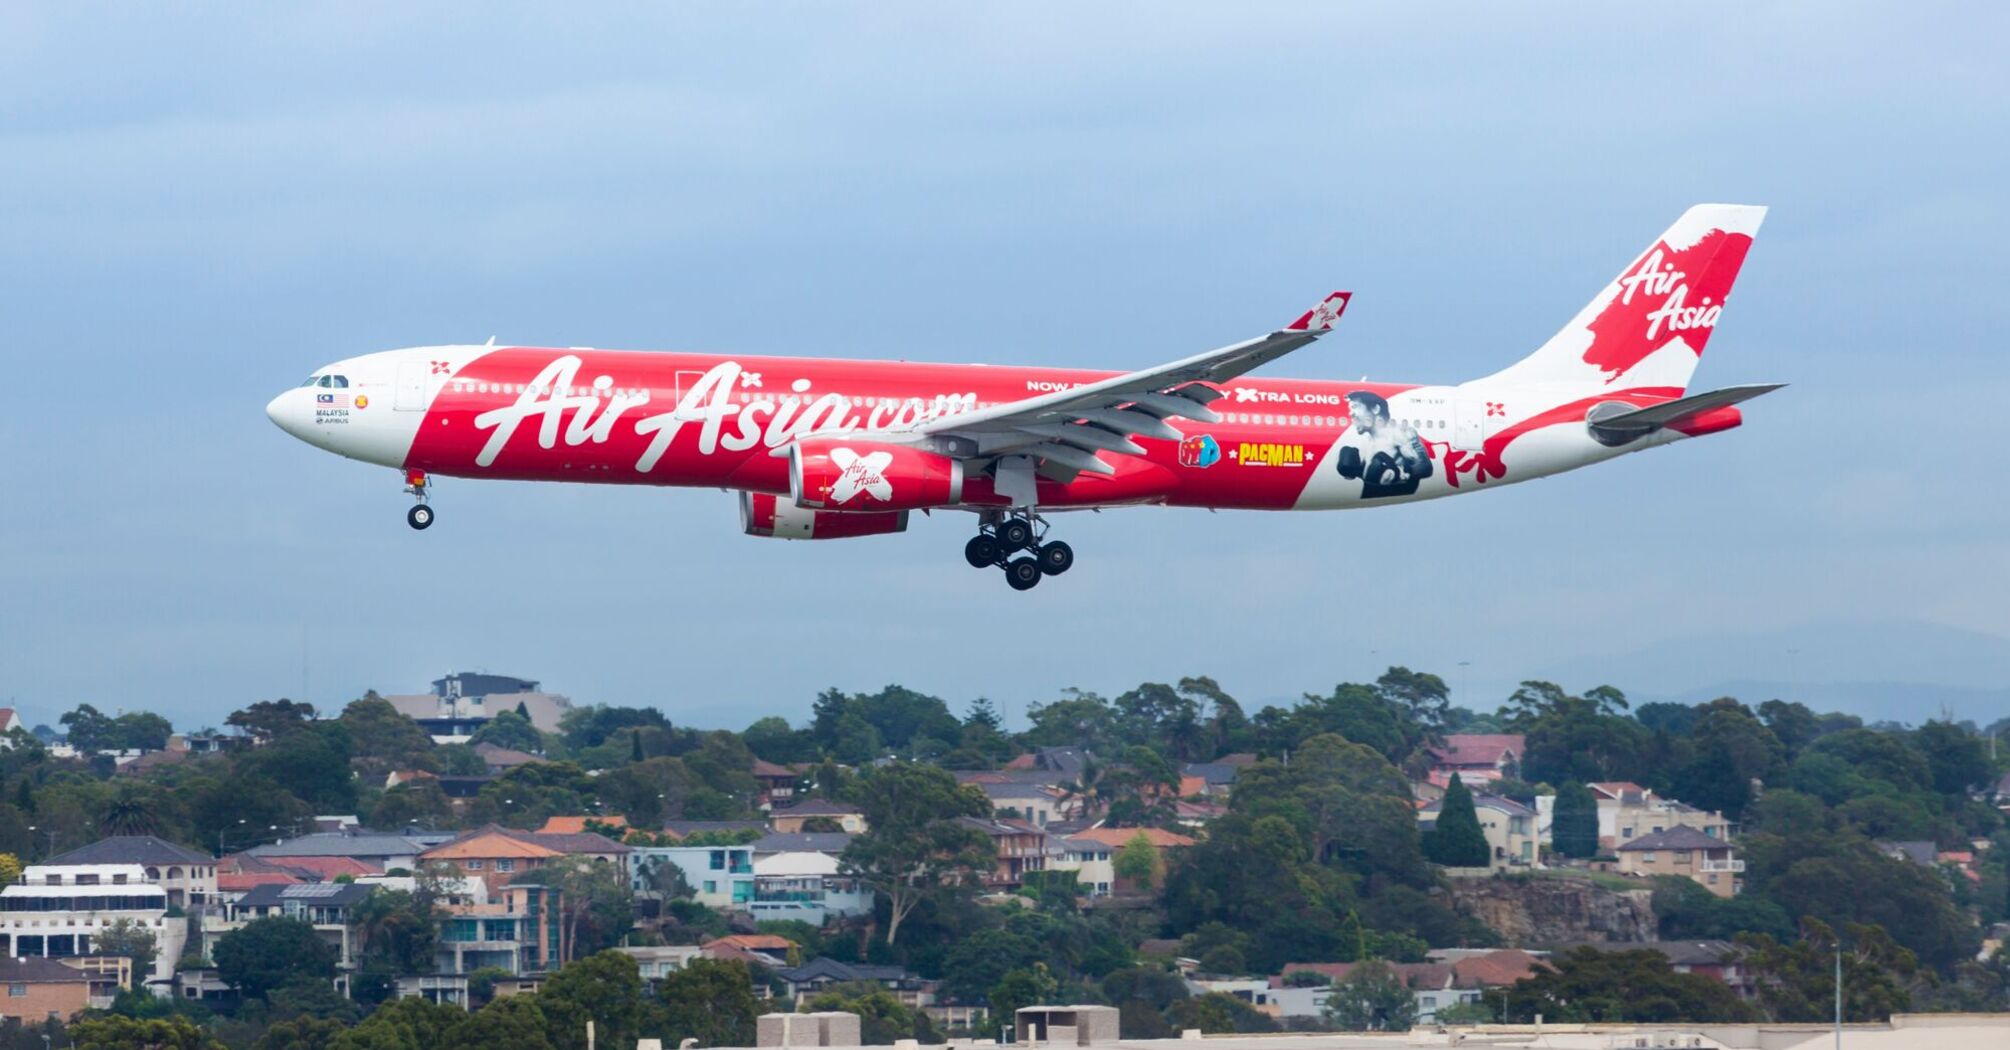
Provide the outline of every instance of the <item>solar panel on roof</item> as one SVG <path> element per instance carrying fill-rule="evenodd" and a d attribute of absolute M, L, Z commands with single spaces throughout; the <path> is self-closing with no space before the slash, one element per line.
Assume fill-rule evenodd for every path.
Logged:
<path fill-rule="evenodd" d="M 347 887 L 343 883 L 308 883 L 289 886 L 282 890 L 282 896 L 293 898 L 324 898 L 334 896 Z"/>

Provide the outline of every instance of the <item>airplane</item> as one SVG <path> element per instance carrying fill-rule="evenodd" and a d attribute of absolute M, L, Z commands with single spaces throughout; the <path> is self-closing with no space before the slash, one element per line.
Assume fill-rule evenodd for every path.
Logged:
<path fill-rule="evenodd" d="M 412 529 L 432 526 L 435 477 L 712 487 L 737 491 L 742 531 L 751 536 L 820 541 L 904 532 L 913 511 L 970 510 L 978 524 L 963 553 L 973 568 L 1000 568 L 1013 589 L 1026 590 L 1074 565 L 1073 548 L 1049 535 L 1049 513 L 1146 505 L 1253 510 L 1314 510 L 1371 507 L 1484 491 L 1741 425 L 1739 404 L 1784 384 L 1740 385 L 1690 395 L 1688 385 L 1764 215 L 1764 207 L 1702 204 L 1688 210 L 1547 342 L 1519 361 L 1483 378 L 1448 386 L 1251 377 L 1253 370 L 1321 339 L 1343 315 L 1351 293 L 1334 292 L 1290 323 L 1256 338 L 1134 372 L 495 345 L 439 345 L 371 353 L 329 364 L 269 402 L 266 415 L 291 436 L 345 457 L 402 470 Z"/>

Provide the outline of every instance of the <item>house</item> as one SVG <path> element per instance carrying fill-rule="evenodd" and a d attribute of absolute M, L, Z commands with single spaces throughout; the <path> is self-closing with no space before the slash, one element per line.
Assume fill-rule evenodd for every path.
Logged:
<path fill-rule="evenodd" d="M 131 920 L 153 933 L 158 948 L 151 979 L 170 980 L 186 941 L 187 923 L 166 918 L 170 903 L 165 890 L 147 879 L 145 867 L 137 864 L 75 864 L 67 865 L 29 865 L 20 881 L 0 890 L 0 956 L 57 958 L 93 955 L 93 939 L 103 928 L 121 919 Z"/>
<path fill-rule="evenodd" d="M 1534 975 L 1543 964 L 1538 956 L 1522 949 L 1464 950 L 1458 949 L 1434 951 L 1427 955 L 1428 961 L 1445 962 L 1454 967 L 1454 987 L 1484 989 L 1508 986 Z"/>
<path fill-rule="evenodd" d="M 611 838 L 625 833 L 630 829 L 626 818 L 618 814 L 604 816 L 552 816 L 537 830 L 537 834 L 546 835 L 592 833 L 605 835 Z"/>
<path fill-rule="evenodd" d="M 446 862 L 463 874 L 484 879 L 492 899 L 520 873 L 542 867 L 553 860 L 570 855 L 583 855 L 597 862 L 613 864 L 627 879 L 632 848 L 595 833 L 555 833 L 527 832 L 490 824 L 423 852 L 418 859 L 420 863 Z"/>
<path fill-rule="evenodd" d="M 960 816 L 958 823 L 977 830 L 991 838 L 996 854 L 996 868 L 980 877 L 982 884 L 990 890 L 1011 892 L 1023 885 L 1026 873 L 1046 870 L 1051 855 L 1047 833 L 1035 825 L 1013 818 L 991 819 Z"/>
<path fill-rule="evenodd" d="M 93 977 L 89 974 L 51 958 L 0 958 L 0 983 L 6 986 L 6 995 L 0 998 L 0 1016 L 26 1025 L 37 1025 L 50 1020 L 68 1022 L 90 1006 Z"/>
<path fill-rule="evenodd" d="M 539 691 L 539 682 L 507 676 L 461 672 L 434 681 L 431 694 L 384 696 L 395 710 L 421 724 L 437 743 L 465 743 L 499 711 L 521 712 L 540 732 L 558 732 L 561 718 L 573 708 L 565 696 Z"/>
<path fill-rule="evenodd" d="M 1692 827 L 1714 838 L 1730 841 L 1734 827 L 1720 812 L 1702 810 L 1676 800 L 1660 798 L 1651 790 L 1630 782 L 1594 782 L 1587 785 L 1598 805 L 1600 846 L 1604 850 L 1610 850 L 1627 841 L 1678 826 Z"/>
<path fill-rule="evenodd" d="M 1097 897 L 1110 895 L 1116 882 L 1114 866 L 1114 852 L 1116 847 L 1097 839 L 1070 835 L 1059 842 L 1060 853 L 1050 860 L 1049 870 L 1075 872 L 1077 886 L 1082 896 Z"/>
<path fill-rule="evenodd" d="M 219 912 L 203 915 L 204 956 L 208 956 L 216 941 L 226 934 L 261 918 L 282 917 L 307 922 L 336 953 L 338 966 L 344 970 L 353 969 L 356 944 L 350 921 L 353 909 L 375 891 L 375 887 L 357 883 L 310 882 L 287 885 L 261 885 L 249 891 Z"/>
<path fill-rule="evenodd" d="M 1687 826 L 1677 826 L 1662 832 L 1639 837 L 1618 847 L 1619 871 L 1642 877 L 1677 875 L 1692 879 L 1719 897 L 1730 897 L 1741 891 L 1745 862 L 1735 858 L 1731 844 Z"/>
<path fill-rule="evenodd" d="M 767 967 L 787 966 L 790 952 L 798 948 L 797 944 L 785 937 L 773 934 L 734 934 L 713 939 L 704 943 L 703 950 L 710 952 L 717 952 L 728 948 L 758 956 Z"/>
<path fill-rule="evenodd" d="M 846 917 L 870 914 L 873 906 L 873 893 L 854 876 L 844 875 L 837 856 L 815 851 L 777 852 L 754 858 L 754 894 L 744 908 L 757 920 L 800 920 L 820 927 L 833 916 Z"/>
<path fill-rule="evenodd" d="M 670 819 L 663 822 L 663 832 L 678 840 L 687 839 L 694 835 L 712 837 L 737 837 L 750 835 L 749 841 L 767 833 L 769 829 L 765 821 L 753 820 L 700 820 Z"/>
<path fill-rule="evenodd" d="M 1536 826 L 1536 811 L 1511 799 L 1488 795 L 1474 795 L 1473 801 L 1477 818 L 1490 848 L 1489 866 L 1498 869 L 1512 866 L 1541 867 Z M 1418 811 L 1421 828 L 1426 832 L 1434 830 L 1443 802 L 1439 800 L 1423 804 Z"/>
<path fill-rule="evenodd" d="M 514 883 L 495 891 L 487 902 L 447 904 L 436 949 L 435 968 L 439 973 L 464 974 L 483 967 L 498 967 L 514 977 L 556 969 L 570 954 L 560 890 L 532 883 Z"/>
<path fill-rule="evenodd" d="M 695 900 L 709 907 L 727 909 L 742 909 L 755 898 L 755 857 L 752 845 L 724 846 L 652 846 L 634 847 L 631 857 L 630 887 L 638 894 L 659 893 L 659 871 L 664 864 L 676 869 L 693 892 Z"/>
<path fill-rule="evenodd" d="M 394 833 L 356 829 L 350 831 L 312 834 L 254 846 L 244 850 L 246 854 L 282 864 L 290 864 L 313 858 L 345 858 L 365 863 L 381 871 L 396 869 L 415 870 L 423 852 L 453 837 L 450 832 L 423 832 L 412 830 Z"/>
<path fill-rule="evenodd" d="M 489 774 L 499 775 L 521 766 L 546 761 L 542 756 L 503 747 L 487 742 L 483 742 L 474 745 L 473 749 L 482 759 Z"/>
<path fill-rule="evenodd" d="M 896 966 L 887 966 L 845 963 L 820 956 L 803 966 L 778 970 L 775 975 L 784 985 L 786 996 L 798 1003 L 834 985 L 872 982 L 888 990 L 905 1006 L 914 1009 L 933 1005 L 935 1001 L 935 985 Z"/>
<path fill-rule="evenodd" d="M 1285 966 L 1282 973 L 1268 982 L 1268 994 L 1280 1017 L 1320 1016 L 1336 984 L 1345 979 L 1360 963 L 1292 963 Z M 1480 1001 L 1484 991 L 1477 987 L 1458 987 L 1456 967 L 1443 963 L 1386 963 L 1410 991 L 1414 1000 L 1418 1024 L 1434 1024 L 1438 1010 L 1457 1004 Z M 1324 985 L 1299 985 L 1291 981 L 1291 975 L 1302 972 L 1318 973 L 1328 978 L 1331 983 Z"/>
<path fill-rule="evenodd" d="M 404 975 L 396 978 L 393 994 L 394 999 L 421 998 L 436 1005 L 453 1005 L 465 1009 L 470 1006 L 468 983 L 468 977 L 464 974 L 424 974 L 420 975 Z"/>
<path fill-rule="evenodd" d="M 771 809 L 778 804 L 787 804 L 794 799 L 800 777 L 795 768 L 755 758 L 752 764 L 751 772 L 759 785 L 759 792 L 756 799 L 757 807 L 765 811 Z"/>
<path fill-rule="evenodd" d="M 667 945 L 663 946 L 622 946 L 611 949 L 635 960 L 642 979 L 652 985 L 664 978 L 687 967 L 692 960 L 701 956 L 704 951 L 697 945 Z"/>
<path fill-rule="evenodd" d="M 1058 783 L 1079 778 L 1085 768 L 1095 763 L 1095 755 L 1086 749 L 1077 747 L 1039 747 L 1033 753 L 1018 755 L 1003 767 L 1005 771 L 1039 773 L 1053 778 L 1051 782 Z"/>
<path fill-rule="evenodd" d="M 1183 797 L 1192 797 L 1197 794 L 1211 798 L 1225 800 L 1230 793 L 1238 773 L 1254 762 L 1254 755 L 1228 755 L 1211 762 L 1188 763 L 1182 769 L 1182 784 L 1181 793 Z M 1198 782 L 1194 785 L 1197 790 L 1188 790 L 1187 780 L 1192 777 Z"/>
<path fill-rule="evenodd" d="M 1721 940 L 1698 940 L 1694 941 L 1665 941 L 1601 945 L 1601 949 L 1611 951 L 1634 950 L 1649 950 L 1659 952 L 1668 958 L 1673 969 L 1679 973 L 1694 973 L 1709 977 L 1728 986 L 1745 999 L 1755 998 L 1757 991 L 1757 977 L 1741 960 L 1742 951 L 1736 944 Z"/>
<path fill-rule="evenodd" d="M 763 856 L 792 852 L 818 852 L 840 857 L 854 838 L 853 834 L 841 832 L 811 832 L 785 833 L 773 832 L 756 839 L 748 844 L 757 860 Z"/>
<path fill-rule="evenodd" d="M 1477 782 L 1519 778 L 1521 760 L 1526 753 L 1525 735 L 1521 734 L 1449 734 L 1437 745 L 1426 750 L 1431 763 L 1427 779 L 1442 788 L 1454 773 L 1468 786 Z"/>
<path fill-rule="evenodd" d="M 804 831 L 806 823 L 812 820 L 826 820 L 836 824 L 839 830 L 852 834 L 862 833 L 868 829 L 862 810 L 850 804 L 819 799 L 807 799 L 786 807 L 774 809 L 768 822 L 775 832 L 795 833 Z"/>
<path fill-rule="evenodd" d="M 25 732 L 27 727 L 20 717 L 16 708 L 10 707 L 0 707 L 0 738 L 5 738 L 15 730 L 19 729 Z M 0 747 L 12 747 L 12 741 L 0 739 Z"/>
<path fill-rule="evenodd" d="M 84 865 L 138 865 L 144 868 L 147 881 L 165 890 L 170 904 L 179 907 L 200 906 L 210 901 L 217 893 L 218 860 L 208 854 L 172 843 L 152 835 L 108 837 L 48 859 L 44 864 L 48 866 Z"/>
<path fill-rule="evenodd" d="M 1934 866 L 1937 849 L 1936 843 L 1929 840 L 1881 841 L 1874 842 L 1875 847 L 1883 854 L 1893 859 L 1906 861 L 1919 866 L 1930 868 Z"/>
<path fill-rule="evenodd" d="M 1048 785 L 1008 782 L 1003 783 L 981 782 L 975 785 L 984 793 L 998 815 L 1018 817 L 1042 827 L 1075 817 L 1083 807 L 1079 800 L 1065 798 L 1059 789 Z"/>

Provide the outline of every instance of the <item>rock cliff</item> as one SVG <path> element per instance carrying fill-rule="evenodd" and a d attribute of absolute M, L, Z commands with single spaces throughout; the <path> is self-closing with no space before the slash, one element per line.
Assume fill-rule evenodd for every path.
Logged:
<path fill-rule="evenodd" d="M 1458 908 L 1500 933 L 1511 947 L 1540 948 L 1585 941 L 1634 943 L 1655 940 L 1657 926 L 1649 890 L 1611 890 L 1587 880 L 1564 877 L 1545 878 L 1483 877 L 1449 879 Z"/>

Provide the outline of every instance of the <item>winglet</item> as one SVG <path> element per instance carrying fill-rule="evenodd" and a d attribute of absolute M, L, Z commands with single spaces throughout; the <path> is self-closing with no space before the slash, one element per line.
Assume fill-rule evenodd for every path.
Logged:
<path fill-rule="evenodd" d="M 1325 298 L 1319 305 L 1308 311 L 1284 329 L 1288 331 L 1328 331 L 1342 314 L 1351 298 L 1351 292 L 1335 291 Z"/>

